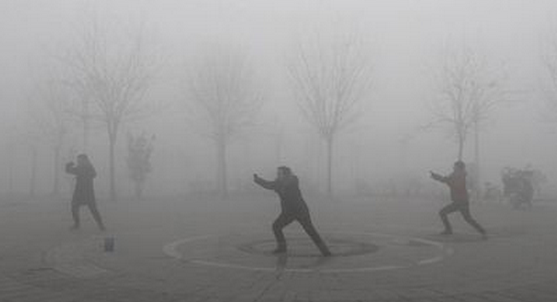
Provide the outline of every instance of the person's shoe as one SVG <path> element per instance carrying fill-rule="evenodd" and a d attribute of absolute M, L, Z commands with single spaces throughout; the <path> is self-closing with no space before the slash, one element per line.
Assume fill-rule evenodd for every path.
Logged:
<path fill-rule="evenodd" d="M 440 231 L 439 235 L 446 236 L 452 235 L 452 231 L 445 230 L 441 232 Z"/>
<path fill-rule="evenodd" d="M 322 252 L 322 256 L 325 257 L 331 257 L 332 255 L 332 253 L 331 252 L 327 250 L 327 251 Z"/>
<path fill-rule="evenodd" d="M 101 232 L 105 232 L 106 231 L 106 227 L 104 225 L 100 225 L 99 228 L 99 229 Z"/>
<path fill-rule="evenodd" d="M 332 254 L 329 249 L 325 244 L 321 242 L 322 243 L 318 244 L 317 245 L 323 257 L 328 257 L 332 256 Z"/>
<path fill-rule="evenodd" d="M 78 225 L 74 225 L 76 224 L 72 225 L 70 228 L 70 231 L 75 231 L 79 230 L 80 226 Z"/>

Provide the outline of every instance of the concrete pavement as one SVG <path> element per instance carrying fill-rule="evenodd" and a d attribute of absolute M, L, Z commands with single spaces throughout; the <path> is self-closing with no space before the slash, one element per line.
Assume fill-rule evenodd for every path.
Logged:
<path fill-rule="evenodd" d="M 66 203 L 29 203 L 0 208 L 0 301 L 421 301 L 557 301 L 557 240 L 555 234 L 557 209 L 550 205 L 539 206 L 530 211 L 515 211 L 504 205 L 474 205 L 471 210 L 490 232 L 490 238 L 485 242 L 456 215 L 451 216 L 455 230 L 455 236 L 445 237 L 435 235 L 441 227 L 436 215 L 439 205 L 431 203 L 393 202 L 356 202 L 339 206 L 322 206 L 311 204 L 314 222 L 337 256 L 324 260 L 296 224 L 288 227 L 289 253 L 283 258 L 268 253 L 274 247 L 270 225 L 277 209 L 274 200 L 261 202 L 255 198 L 222 206 L 215 202 L 203 204 L 196 200 L 108 204 L 99 205 L 110 230 L 105 233 L 98 232 L 85 209 L 83 229 L 77 232 L 67 231 L 71 221 Z M 117 247 L 113 253 L 104 253 L 103 248 L 104 237 L 115 237 Z"/>

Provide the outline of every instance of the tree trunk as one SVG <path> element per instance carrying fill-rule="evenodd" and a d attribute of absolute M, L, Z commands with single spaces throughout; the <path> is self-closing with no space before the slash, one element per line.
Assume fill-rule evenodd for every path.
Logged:
<path fill-rule="evenodd" d="M 326 138 L 327 152 L 327 194 L 328 198 L 332 198 L 333 192 L 332 183 L 333 167 L 333 145 L 334 141 L 332 136 Z"/>
<path fill-rule="evenodd" d="M 115 151 L 116 135 L 114 134 L 109 134 L 109 182 L 110 190 L 109 188 L 110 200 L 116 203 L 117 199 L 116 189 L 115 176 Z"/>
<path fill-rule="evenodd" d="M 476 120 L 474 127 L 474 133 L 475 147 L 474 145 L 476 169 L 474 177 L 475 185 L 475 198 L 478 203 L 480 201 L 481 191 L 481 172 L 480 167 L 481 169 L 480 162 L 480 145 L 479 147 L 480 142 L 479 125 L 478 121 Z"/>
<path fill-rule="evenodd" d="M 87 154 L 89 142 L 89 134 L 90 130 L 89 119 L 89 105 L 88 101 L 84 100 L 82 106 L 82 110 L 83 110 L 82 114 L 83 124 L 83 152 Z"/>
<path fill-rule="evenodd" d="M 142 197 L 143 187 L 144 183 L 139 181 L 135 183 L 135 193 L 136 197 L 138 200 L 142 199 Z"/>
<path fill-rule="evenodd" d="M 52 195 L 54 196 L 58 196 L 59 194 L 59 179 L 61 166 L 60 165 L 60 150 L 61 150 L 60 146 L 56 146 L 54 149 L 54 178 L 53 182 Z"/>
<path fill-rule="evenodd" d="M 8 176 L 8 190 L 9 198 L 12 198 L 14 194 L 14 184 L 13 186 L 14 180 L 14 174 L 15 152 L 13 144 L 13 142 L 10 142 L 8 148 L 8 171 L 9 175 Z"/>
<path fill-rule="evenodd" d="M 226 155 L 226 143 L 221 139 L 216 142 L 217 152 L 217 189 L 221 196 L 221 197 L 226 198 L 228 195 L 227 178 Z"/>
<path fill-rule="evenodd" d="M 37 151 L 36 147 L 33 147 L 31 151 L 32 159 L 31 175 L 30 184 L 30 196 L 35 198 L 36 186 L 37 164 Z"/>
<path fill-rule="evenodd" d="M 275 154 L 277 166 L 282 164 L 282 152 L 283 138 L 282 133 L 281 133 L 277 135 L 275 139 Z"/>
<path fill-rule="evenodd" d="M 459 136 L 458 141 L 458 160 L 461 161 L 463 160 L 463 154 L 464 142 L 464 138 L 461 136 Z"/>

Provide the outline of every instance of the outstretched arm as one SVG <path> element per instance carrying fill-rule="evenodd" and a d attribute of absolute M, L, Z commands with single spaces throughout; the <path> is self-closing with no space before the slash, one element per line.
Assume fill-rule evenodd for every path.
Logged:
<path fill-rule="evenodd" d="M 268 181 L 260 177 L 256 174 L 253 175 L 254 179 L 254 182 L 266 189 L 273 190 L 274 190 L 276 186 L 276 182 L 274 181 Z"/>
<path fill-rule="evenodd" d="M 77 169 L 74 163 L 72 162 L 70 162 L 66 164 L 65 169 L 66 173 L 72 174 L 75 175 L 77 174 Z"/>
<path fill-rule="evenodd" d="M 435 180 L 440 182 L 447 183 L 448 179 L 448 177 L 441 176 L 441 175 L 430 171 L 431 178 Z"/>

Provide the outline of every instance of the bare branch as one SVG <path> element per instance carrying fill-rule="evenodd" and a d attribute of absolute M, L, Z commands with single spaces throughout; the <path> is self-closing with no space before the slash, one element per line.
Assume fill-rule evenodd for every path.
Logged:
<path fill-rule="evenodd" d="M 434 124 L 445 125 L 457 140 L 462 148 L 472 127 L 476 124 L 480 124 L 489 117 L 491 110 L 499 104 L 508 101 L 510 92 L 503 87 L 505 78 L 500 69 L 491 69 L 483 58 L 467 47 L 451 51 L 443 58 L 437 80 L 438 88 L 438 96 L 430 109 L 434 117 Z"/>
<path fill-rule="evenodd" d="M 244 54 L 235 52 L 232 50 L 212 49 L 204 52 L 189 71 L 187 85 L 190 103 L 188 109 L 200 114 L 189 114 L 190 118 L 197 117 L 196 126 L 201 133 L 215 140 L 222 140 L 227 144 L 253 124 L 255 116 L 264 101 L 256 88 L 254 71 L 249 64 L 247 58 Z"/>
<path fill-rule="evenodd" d="M 546 72 L 545 75 L 542 88 L 542 91 L 545 98 L 545 103 L 547 110 L 544 111 L 544 117 L 551 122 L 557 122 L 557 38 L 553 37 L 550 37 L 547 42 L 545 51 L 542 56 L 541 60 Z"/>
<path fill-rule="evenodd" d="M 357 121 L 359 114 L 358 107 L 364 99 L 370 87 L 370 78 L 371 69 L 365 49 L 358 37 L 354 35 L 335 36 L 325 43 L 318 34 L 306 43 L 298 45 L 298 49 L 287 66 L 293 88 L 297 97 L 297 103 L 301 112 L 308 122 L 324 137 L 331 137 L 351 124 Z"/>

